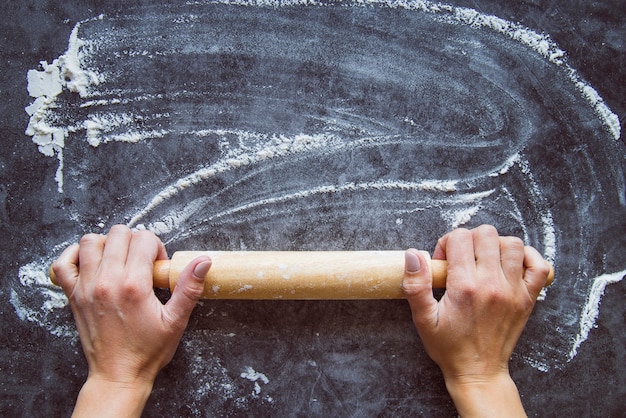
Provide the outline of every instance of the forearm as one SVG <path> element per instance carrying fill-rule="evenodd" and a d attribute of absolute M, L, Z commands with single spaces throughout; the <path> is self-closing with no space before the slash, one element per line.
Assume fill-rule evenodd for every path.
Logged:
<path fill-rule="evenodd" d="M 152 389 L 152 382 L 140 382 L 133 384 L 122 384 L 109 382 L 92 378 L 88 378 L 80 391 L 72 417 L 140 417 Z"/>
<path fill-rule="evenodd" d="M 474 379 L 446 379 L 446 386 L 454 402 L 460 416 L 464 418 L 469 417 L 526 417 L 524 409 L 516 386 L 508 373 L 504 373 L 492 379 L 482 379 L 478 380 Z"/>

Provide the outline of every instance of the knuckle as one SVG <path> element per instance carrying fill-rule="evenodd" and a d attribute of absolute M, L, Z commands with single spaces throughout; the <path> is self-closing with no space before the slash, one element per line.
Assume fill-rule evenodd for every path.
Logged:
<path fill-rule="evenodd" d="M 523 247 L 523 243 L 522 241 L 519 237 L 511 236 L 505 236 L 501 237 L 501 240 L 504 244 L 514 246 L 518 246 L 522 245 Z"/>
<path fill-rule="evenodd" d="M 425 291 L 431 292 L 431 287 L 427 284 L 423 283 L 423 281 L 419 280 L 404 280 L 401 286 L 402 290 L 406 296 L 417 296 L 422 295 Z"/>
<path fill-rule="evenodd" d="M 121 296 L 124 300 L 130 301 L 134 301 L 139 300 L 143 296 L 144 290 L 144 286 L 142 286 L 142 282 L 129 277 L 129 278 L 120 285 L 119 289 Z"/>
<path fill-rule="evenodd" d="M 483 235 L 487 237 L 496 237 L 498 236 L 498 232 L 496 228 L 492 225 L 484 224 L 480 226 L 474 230 L 479 234 Z"/>
<path fill-rule="evenodd" d="M 437 248 L 445 249 L 446 247 L 447 240 L 449 235 L 447 235 L 442 237 L 441 237 L 437 240 L 436 247 Z"/>
<path fill-rule="evenodd" d="M 451 234 L 460 235 L 469 234 L 469 229 L 461 227 L 462 228 L 457 228 L 452 231 Z"/>
<path fill-rule="evenodd" d="M 130 230 L 127 226 L 119 224 L 111 227 L 109 234 L 116 235 L 127 235 L 132 234 Z"/>
<path fill-rule="evenodd" d="M 58 261 L 60 260 L 56 260 L 54 261 L 53 261 L 50 267 L 51 271 L 55 274 L 54 275 L 58 277 L 64 273 L 64 266 Z"/>
<path fill-rule="evenodd" d="M 433 311 L 427 313 L 419 312 L 412 312 L 412 320 L 414 324 L 418 329 L 427 327 L 431 326 L 433 322 L 432 318 L 436 318 L 436 313 L 433 308 Z"/>
<path fill-rule="evenodd" d="M 471 231 L 465 228 L 458 228 L 453 230 L 450 234 L 450 238 L 454 240 L 459 240 L 470 239 L 471 237 Z"/>
<path fill-rule="evenodd" d="M 524 313 L 530 313 L 534 307 L 535 303 L 535 299 L 529 296 L 530 297 L 520 298 L 520 299 L 518 307 L 518 311 L 520 311 Z"/>
<path fill-rule="evenodd" d="M 525 247 L 523 242 L 520 238 L 516 237 L 502 237 L 500 243 L 501 251 L 510 254 L 517 254 L 521 261 L 524 256 L 524 249 Z"/>
<path fill-rule="evenodd" d="M 549 276 L 551 268 L 550 264 L 547 262 L 542 262 L 544 263 L 540 263 L 540 264 L 538 267 L 539 274 L 543 277 L 547 278 Z"/>
<path fill-rule="evenodd" d="M 145 230 L 135 232 L 132 236 L 132 240 L 138 242 L 149 242 L 155 239 L 156 235 L 151 231 Z"/>
<path fill-rule="evenodd" d="M 80 246 L 86 247 L 99 245 L 102 243 L 103 237 L 103 236 L 98 234 L 93 233 L 87 234 L 86 234 L 80 238 Z"/>
<path fill-rule="evenodd" d="M 83 307 L 88 306 L 92 304 L 92 300 L 91 296 L 84 292 L 81 291 L 75 292 L 68 296 L 69 302 L 78 307 Z"/>
<path fill-rule="evenodd" d="M 493 287 L 489 289 L 485 289 L 484 294 L 484 298 L 487 304 L 492 305 L 499 305 L 503 303 L 503 302 L 507 300 L 507 296 L 503 289 L 497 287 Z"/>
<path fill-rule="evenodd" d="M 51 264 L 49 272 L 51 282 L 57 285 L 62 286 L 67 279 L 71 277 L 72 274 L 70 270 L 70 267 L 64 264 L 57 260 L 56 260 Z"/>
<path fill-rule="evenodd" d="M 459 290 L 460 293 L 462 297 L 468 300 L 470 300 L 474 299 L 478 296 L 480 296 L 480 290 L 476 284 L 472 282 L 468 281 L 467 280 Z"/>
<path fill-rule="evenodd" d="M 168 328 L 173 331 L 176 330 L 184 330 L 187 326 L 190 318 L 186 317 L 167 313 L 163 315 L 163 319 L 167 324 Z"/>
<path fill-rule="evenodd" d="M 519 237 L 509 236 L 507 237 L 503 237 L 501 238 L 504 245 L 514 248 L 523 250 L 524 246 L 523 242 Z"/>
<path fill-rule="evenodd" d="M 182 295 L 186 298 L 193 301 L 197 301 L 201 296 L 203 292 L 203 287 L 195 286 L 182 286 L 181 291 Z"/>
<path fill-rule="evenodd" d="M 139 299 L 140 296 L 142 292 L 141 291 L 140 287 L 137 286 L 133 284 L 126 284 L 128 285 L 124 285 L 121 289 L 122 295 L 123 296 L 125 300 L 133 301 Z"/>
<path fill-rule="evenodd" d="M 111 298 L 112 290 L 105 282 L 101 281 L 94 285 L 93 292 L 93 296 L 94 300 L 99 301 L 107 301 Z"/>

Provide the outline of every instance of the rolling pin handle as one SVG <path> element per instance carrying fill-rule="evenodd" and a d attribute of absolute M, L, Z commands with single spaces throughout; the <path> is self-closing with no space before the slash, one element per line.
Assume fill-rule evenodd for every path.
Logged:
<path fill-rule="evenodd" d="M 170 273 L 170 267 L 171 263 L 170 260 L 158 260 L 154 262 L 153 275 L 153 287 L 158 288 L 170 288 L 170 279 L 169 281 Z"/>

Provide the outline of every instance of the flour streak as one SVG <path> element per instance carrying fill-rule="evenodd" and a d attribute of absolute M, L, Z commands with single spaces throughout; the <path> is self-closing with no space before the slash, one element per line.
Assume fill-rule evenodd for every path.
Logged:
<path fill-rule="evenodd" d="M 568 357 L 570 361 L 576 356 L 582 343 L 588 339 L 590 331 L 595 327 L 596 320 L 599 314 L 599 310 L 601 299 L 604 294 L 607 285 L 619 282 L 626 276 L 626 269 L 624 271 L 603 275 L 593 279 L 590 293 L 586 302 L 582 310 L 580 321 L 580 330 L 574 341 Z"/>

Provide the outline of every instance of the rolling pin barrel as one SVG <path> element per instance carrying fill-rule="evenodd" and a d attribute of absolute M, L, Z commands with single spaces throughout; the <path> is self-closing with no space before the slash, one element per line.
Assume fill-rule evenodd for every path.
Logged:
<path fill-rule="evenodd" d="M 404 251 L 352 251 L 306 252 L 302 251 L 286 252 L 189 252 L 181 251 L 175 253 L 170 261 L 157 262 L 155 269 L 155 286 L 174 288 L 181 272 L 188 263 L 200 255 L 209 255 L 213 261 L 212 266 L 205 278 L 204 298 L 213 299 L 395 299 L 404 297 L 401 286 L 404 273 Z M 430 263 L 429 253 L 423 253 Z"/>

